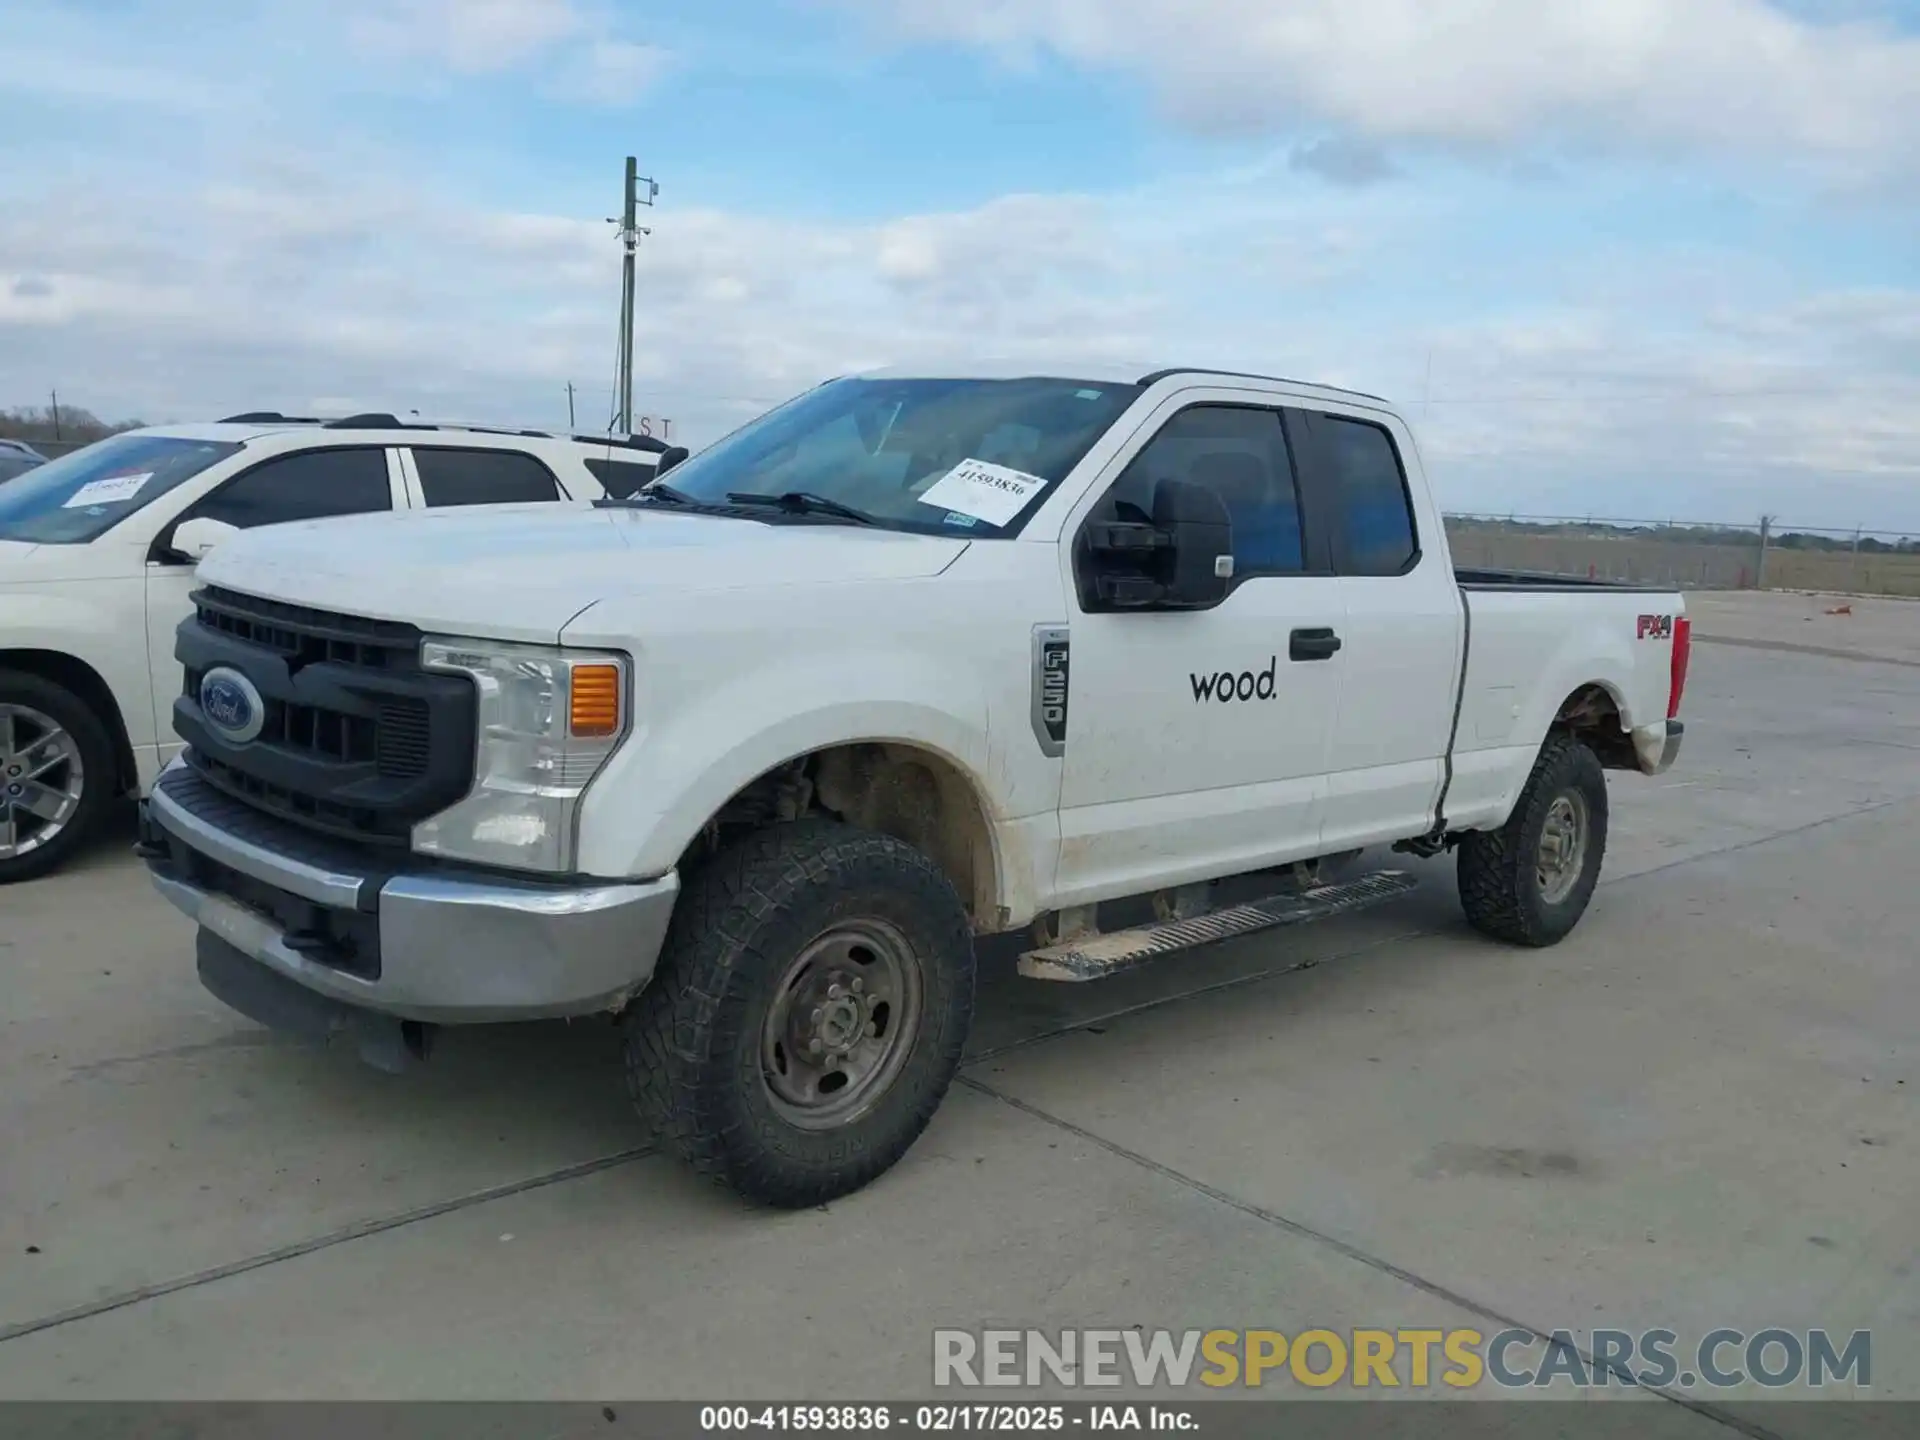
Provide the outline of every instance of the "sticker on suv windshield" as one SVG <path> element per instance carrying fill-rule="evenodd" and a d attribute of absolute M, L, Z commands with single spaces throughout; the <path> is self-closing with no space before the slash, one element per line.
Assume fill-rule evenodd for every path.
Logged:
<path fill-rule="evenodd" d="M 152 477 L 152 472 L 140 472 L 131 474 L 112 476 L 88 482 L 77 489 L 64 503 L 62 508 L 78 508 L 119 503 L 133 498 Z"/>
<path fill-rule="evenodd" d="M 1041 477 L 968 457 L 917 497 L 921 502 L 998 526 L 1009 523 L 1047 482 Z"/>

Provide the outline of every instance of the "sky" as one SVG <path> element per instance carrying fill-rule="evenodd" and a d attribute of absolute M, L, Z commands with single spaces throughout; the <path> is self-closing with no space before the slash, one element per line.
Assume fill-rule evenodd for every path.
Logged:
<path fill-rule="evenodd" d="M 245 409 L 418 411 L 429 417 L 563 427 L 571 382 L 581 429 L 609 423 L 619 289 L 618 208 L 625 155 L 661 186 L 638 259 L 635 409 L 696 447 L 823 378 L 878 365 L 1013 359 L 1056 370 L 1091 361 L 1242 369 L 1355 387 L 1404 406 L 1444 506 L 1457 511 L 1920 530 L 1920 0 L 338 0 L 0 0 L 0 407 L 45 403 L 50 390 L 107 418 L 201 419 Z"/>

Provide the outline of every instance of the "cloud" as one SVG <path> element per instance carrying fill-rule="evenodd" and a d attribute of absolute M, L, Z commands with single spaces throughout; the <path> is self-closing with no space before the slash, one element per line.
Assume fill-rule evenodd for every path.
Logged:
<path fill-rule="evenodd" d="M 706 208 L 662 212 L 638 262 L 637 406 L 698 444 L 822 378 L 866 365 L 992 358 L 1206 364 L 1348 384 L 1398 397 L 1414 418 L 1445 502 L 1456 508 L 1743 519 L 1767 509 L 1799 523 L 1920 525 L 1920 291 L 1890 287 L 1791 291 L 1728 256 L 1584 256 L 1556 299 L 1528 292 L 1438 319 L 1400 311 L 1397 277 L 1428 273 L 1453 202 L 1410 185 L 1279 194 L 1265 176 L 1159 184 L 1149 192 L 1006 196 L 959 210 L 836 222 Z M 118 196 L 144 218 L 131 233 L 77 187 L 0 216 L 0 400 L 53 386 L 99 412 L 195 417 L 253 407 L 416 408 L 431 416 L 563 424 L 569 380 L 587 426 L 609 414 L 619 245 L 599 218 L 489 209 L 422 186 L 412 171 L 382 177 L 320 166 L 312 173 L 270 167 Z"/>
<path fill-rule="evenodd" d="M 1398 174 L 1398 169 L 1380 147 L 1346 137 L 1328 137 L 1293 148 L 1288 157 L 1289 166 L 1297 171 L 1315 174 L 1332 183 L 1346 185 L 1363 185 L 1381 182 Z"/>
<path fill-rule="evenodd" d="M 1015 58 L 1046 50 L 1079 64 L 1137 74 L 1185 124 L 1211 132 L 1261 133 L 1327 123 L 1374 142 L 1421 141 L 1468 151 L 1533 147 L 1543 141 L 1667 156 L 1675 149 L 1768 162 L 1797 162 L 1848 178 L 1910 170 L 1920 130 L 1920 41 L 1873 17 L 1819 24 L 1766 0 L 1290 0 L 984 0 L 960 7 L 943 0 L 835 0 L 843 7 L 869 10 L 880 25 L 910 39 L 965 43 Z"/>
<path fill-rule="evenodd" d="M 1331 4 L 1189 0 L 1183 27 L 1166 4 L 985 3 L 970 11 L 906 11 L 909 22 L 982 44 L 1047 47 L 1106 68 L 1141 67 L 1160 23 L 1155 82 L 1176 109 L 1211 87 L 1216 121 L 1277 134 L 1272 152 L 1224 171 L 1159 171 L 1131 189 L 1093 177 L 1079 193 L 986 194 L 942 209 L 888 203 L 882 183 L 790 208 L 695 200 L 702 181 L 739 197 L 782 164 L 779 119 L 805 98 L 754 92 L 766 139 L 741 155 L 697 151 L 659 162 L 694 187 L 652 213 L 638 263 L 637 405 L 698 444 L 826 376 L 879 364 L 994 358 L 1192 363 L 1300 376 L 1396 396 L 1411 410 L 1445 502 L 1459 508 L 1743 519 L 1769 510 L 1796 522 L 1920 527 L 1920 282 L 1886 212 L 1719 196 L 1695 203 L 1642 168 L 1586 166 L 1538 145 L 1613 132 L 1662 154 L 1793 140 L 1792 157 L 1890 165 L 1873 128 L 1907 125 L 1912 102 L 1860 119 L 1902 48 L 1864 22 L 1842 37 L 1861 54 L 1857 89 L 1827 103 L 1837 30 L 1774 17 L 1782 57 L 1743 113 L 1753 35 L 1727 35 L 1735 60 L 1699 64 L 1693 98 L 1661 68 L 1696 54 L 1693 9 L 1762 14 L 1758 0 L 1698 0 L 1654 47 L 1579 32 L 1548 86 L 1519 63 L 1569 26 L 1570 6 L 1459 0 L 1438 31 L 1426 8 L 1365 0 L 1335 35 Z M 343 0 L 347 13 L 389 22 L 373 32 L 269 6 L 222 51 L 173 38 L 158 8 L 147 31 L 98 32 L 96 86 L 136 58 L 185 94 L 238 74 L 263 93 L 240 104 L 223 95 L 206 124 L 155 125 L 137 104 L 0 141 L 0 404 L 28 401 L 52 386 L 100 413 L 193 418 L 250 408 L 385 409 L 529 424 L 564 424 L 569 381 L 583 426 L 609 414 L 620 253 L 600 188 L 574 188 L 577 151 L 605 141 L 605 125 L 546 102 L 623 104 L 711 51 L 699 33 L 663 28 L 672 57 L 629 38 L 609 3 Z M 1648 30 L 1644 0 L 1583 11 L 1586 29 Z M 1546 160 L 1559 167 L 1549 195 L 1499 179 Z M 497 135 L 525 128 L 528 155 L 500 155 Z M 498 127 L 463 142 L 463 126 L 480 112 Z M 1697 220 L 1724 240 L 1680 245 Z M 1495 163 L 1456 164 L 1449 144 Z"/>
<path fill-rule="evenodd" d="M 467 79 L 524 71 L 540 71 L 547 75 L 546 95 L 557 101 L 603 108 L 626 108 L 638 103 L 667 70 L 673 58 L 669 49 L 624 38 L 612 8 L 568 0 L 355 0 L 367 7 L 354 14 L 348 34 L 364 55 L 390 61 L 427 60 Z"/>
<path fill-rule="evenodd" d="M 665 48 L 622 40 L 602 38 L 591 42 L 571 65 L 562 71 L 554 92 L 563 99 L 570 94 L 576 99 L 609 108 L 621 108 L 637 104 L 666 71 L 673 57 Z"/>
<path fill-rule="evenodd" d="M 560 41 L 581 34 L 587 24 L 571 0 L 384 0 L 354 18 L 351 32 L 362 45 L 373 52 L 395 58 L 423 57 L 443 63 L 459 74 L 481 74 L 519 67 Z"/>

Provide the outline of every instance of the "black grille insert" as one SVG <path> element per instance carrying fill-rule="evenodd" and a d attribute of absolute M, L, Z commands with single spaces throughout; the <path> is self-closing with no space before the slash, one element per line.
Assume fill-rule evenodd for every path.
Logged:
<path fill-rule="evenodd" d="M 396 846 L 407 844 L 413 826 L 462 797 L 471 785 L 476 720 L 474 687 L 463 677 L 430 674 L 419 666 L 420 632 L 409 625 L 342 615 L 211 587 L 196 592 L 194 616 L 179 628 L 176 651 L 184 670 L 183 694 L 175 701 L 175 727 L 188 743 L 188 760 L 208 783 L 262 811 L 343 838 Z M 215 667 L 234 669 L 250 680 L 265 702 L 260 734 L 237 744 L 209 724 L 198 703 L 201 681 Z"/>

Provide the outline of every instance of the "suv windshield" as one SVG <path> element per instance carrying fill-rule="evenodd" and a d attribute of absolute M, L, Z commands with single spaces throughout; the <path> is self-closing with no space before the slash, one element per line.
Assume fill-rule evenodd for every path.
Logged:
<path fill-rule="evenodd" d="M 1048 378 L 1004 380 L 847 378 L 824 384 L 756 420 L 671 471 L 661 488 L 702 503 L 718 505 L 787 496 L 811 497 L 816 515 L 841 506 L 889 529 L 1010 534 L 1142 391 L 1139 386 Z"/>
<path fill-rule="evenodd" d="M 159 496 L 241 448 L 234 443 L 131 433 L 110 437 L 32 469 L 0 486 L 0 539 L 40 543 L 83 543 L 93 540 Z"/>

